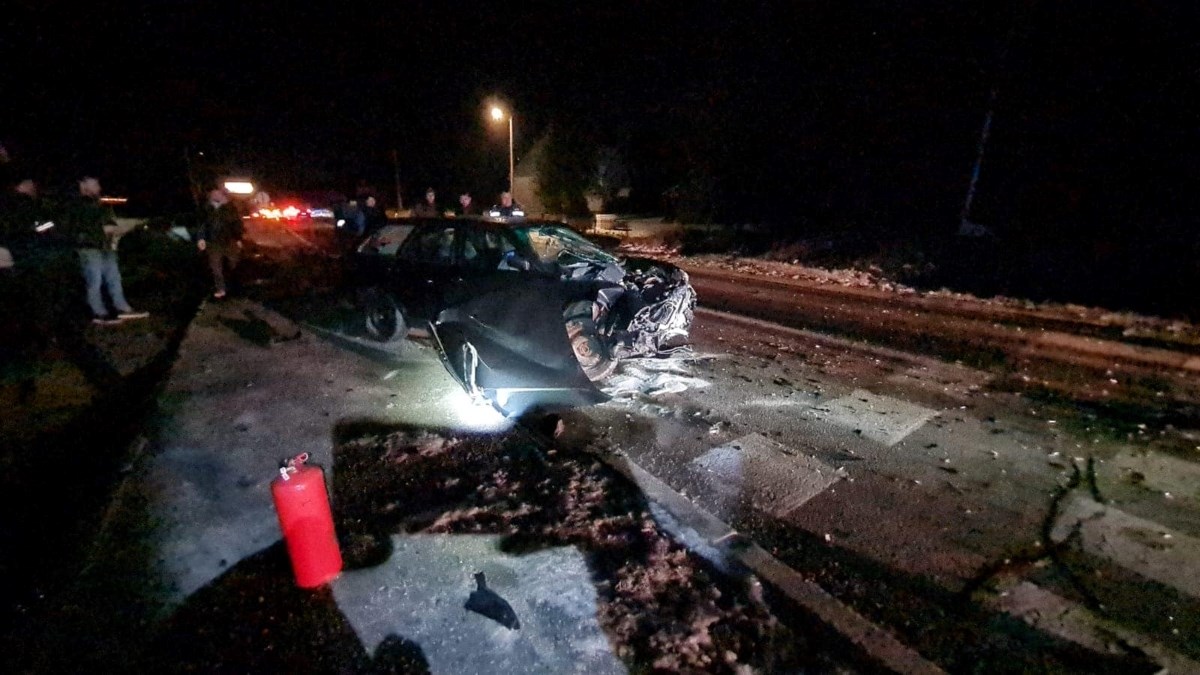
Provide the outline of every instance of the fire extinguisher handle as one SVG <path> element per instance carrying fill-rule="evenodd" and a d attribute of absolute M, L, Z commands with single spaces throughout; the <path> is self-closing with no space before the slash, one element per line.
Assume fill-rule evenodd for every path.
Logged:
<path fill-rule="evenodd" d="M 283 480 L 290 480 L 291 474 L 298 471 L 298 466 L 304 465 L 310 457 L 309 453 L 305 452 L 286 460 L 281 466 L 279 470 L 281 476 Z"/>

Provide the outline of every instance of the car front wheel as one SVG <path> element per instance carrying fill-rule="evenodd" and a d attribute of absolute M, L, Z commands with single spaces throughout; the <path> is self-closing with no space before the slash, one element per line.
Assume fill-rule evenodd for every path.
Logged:
<path fill-rule="evenodd" d="M 402 341 L 407 334 L 408 328 L 404 315 L 395 302 L 387 293 L 376 289 L 370 289 L 364 295 L 363 304 L 364 310 L 366 331 L 375 340 L 385 343 L 396 343 Z"/>
<path fill-rule="evenodd" d="M 592 302 L 577 302 L 568 306 L 564 313 L 567 336 L 573 351 L 585 375 L 593 382 L 601 381 L 611 375 L 617 365 L 617 360 L 612 357 L 610 351 L 598 331 L 592 317 Z"/>

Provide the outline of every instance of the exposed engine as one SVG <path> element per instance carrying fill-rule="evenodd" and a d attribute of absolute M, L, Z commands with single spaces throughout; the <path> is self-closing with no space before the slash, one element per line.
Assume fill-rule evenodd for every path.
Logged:
<path fill-rule="evenodd" d="M 666 355 L 686 346 L 697 297 L 685 271 L 675 268 L 669 271 L 657 265 L 643 269 L 624 273 L 618 285 L 600 289 L 597 294 L 594 318 L 611 340 L 610 348 L 613 357 L 618 359 Z M 607 267 L 602 274 L 612 275 L 614 265 Z"/>

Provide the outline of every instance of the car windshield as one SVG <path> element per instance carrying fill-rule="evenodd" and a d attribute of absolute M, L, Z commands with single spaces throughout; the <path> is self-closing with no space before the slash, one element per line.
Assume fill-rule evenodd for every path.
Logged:
<path fill-rule="evenodd" d="M 604 264 L 617 262 L 617 258 L 603 250 L 593 243 L 569 228 L 556 225 L 539 225 L 514 228 L 514 231 L 521 240 L 525 241 L 541 262 L 567 264 L 582 261 L 596 262 Z"/>

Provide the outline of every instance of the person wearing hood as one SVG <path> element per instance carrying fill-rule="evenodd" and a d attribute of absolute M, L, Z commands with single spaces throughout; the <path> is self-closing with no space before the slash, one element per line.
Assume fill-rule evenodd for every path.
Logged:
<path fill-rule="evenodd" d="M 425 191 L 424 200 L 416 205 L 412 211 L 412 215 L 418 217 L 439 217 L 441 213 L 436 204 L 436 194 L 433 188 L 430 187 Z"/>

